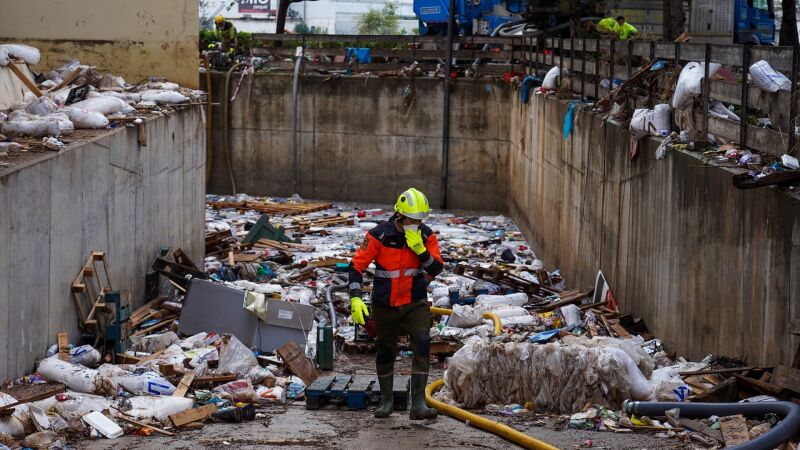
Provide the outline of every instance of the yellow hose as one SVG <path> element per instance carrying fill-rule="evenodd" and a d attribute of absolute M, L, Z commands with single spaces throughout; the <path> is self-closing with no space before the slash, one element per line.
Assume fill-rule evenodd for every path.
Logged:
<path fill-rule="evenodd" d="M 425 393 L 427 404 L 441 412 L 475 427 L 492 433 L 516 444 L 528 449 L 543 450 L 559 450 L 554 446 L 527 435 L 505 425 L 485 418 L 456 407 L 437 400 L 432 397 L 433 393 L 439 389 L 444 385 L 444 381 L 439 379 L 426 386 Z"/>
<path fill-rule="evenodd" d="M 500 317 L 492 313 L 488 312 L 484 312 L 482 317 L 486 319 L 492 320 L 494 327 L 494 334 L 499 337 L 502 333 L 502 323 Z M 443 315 L 451 315 L 454 311 L 451 309 L 441 308 L 437 307 L 430 307 L 430 312 L 434 314 Z"/>

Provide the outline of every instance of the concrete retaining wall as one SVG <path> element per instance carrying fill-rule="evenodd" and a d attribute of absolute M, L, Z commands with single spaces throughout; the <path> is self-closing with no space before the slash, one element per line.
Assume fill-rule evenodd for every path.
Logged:
<path fill-rule="evenodd" d="M 199 107 L 193 107 L 146 122 L 147 146 L 139 146 L 136 128 L 123 128 L 106 133 L 91 141 L 74 144 L 66 150 L 0 176 L 0 349 L 0 381 L 30 372 L 59 332 L 66 331 L 74 343 L 78 338 L 78 317 L 69 287 L 92 250 L 107 251 L 111 279 L 114 288 L 131 289 L 137 306 L 143 303 L 145 273 L 161 246 L 181 247 L 200 263 L 204 249 L 204 204 L 205 136 Z"/>
<path fill-rule="evenodd" d="M 434 79 L 414 79 L 345 77 L 327 81 L 325 76 L 307 75 L 301 77 L 300 195 L 309 198 L 348 201 L 392 203 L 404 188 L 414 186 L 424 191 L 433 205 L 439 204 L 442 132 L 442 82 Z M 450 207 L 495 210 L 505 209 L 510 88 L 503 82 L 459 80 L 451 95 L 452 106 L 448 198 Z M 230 116 L 232 165 L 238 191 L 250 194 L 288 196 L 294 192 L 294 168 L 292 148 L 292 75 L 258 74 L 244 82 L 232 107 Z M 222 105 L 214 109 L 213 134 L 214 158 L 210 192 L 229 194 L 231 190 L 223 153 Z M 214 73 L 213 97 L 218 103 L 223 100 L 224 74 Z M 413 99 L 408 107 L 404 106 L 403 91 L 414 88 Z M 233 76 L 231 93 L 238 78 Z"/>
<path fill-rule="evenodd" d="M 655 160 L 656 139 L 645 142 L 636 161 L 628 161 L 628 132 L 620 127 L 603 123 L 592 113 L 579 113 L 572 137 L 565 141 L 561 132 L 567 104 L 535 96 L 529 105 L 521 107 L 515 95 L 511 115 L 511 149 L 509 159 L 509 210 L 538 253 L 549 266 L 560 267 L 571 287 L 591 286 L 598 269 L 604 270 L 621 308 L 643 318 L 653 333 L 664 341 L 669 350 L 697 358 L 709 353 L 741 357 L 754 364 L 789 364 L 800 340 L 786 333 L 790 320 L 800 318 L 800 195 L 767 188 L 743 191 L 733 188 L 729 171 L 709 167 L 692 154 L 671 151 L 664 160 Z"/>

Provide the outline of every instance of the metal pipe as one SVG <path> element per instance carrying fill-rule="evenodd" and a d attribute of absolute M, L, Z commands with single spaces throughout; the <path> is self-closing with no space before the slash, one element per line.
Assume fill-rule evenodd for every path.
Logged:
<path fill-rule="evenodd" d="M 441 181 L 441 200 L 440 205 L 443 210 L 447 207 L 448 173 L 449 165 L 449 148 L 450 126 L 450 80 L 452 68 L 453 46 L 453 41 L 455 14 L 455 0 L 449 0 L 449 13 L 447 33 L 447 57 L 443 85 L 444 89 L 443 96 L 443 119 L 442 142 Z"/>
<path fill-rule="evenodd" d="M 663 416 L 667 410 L 678 408 L 682 417 L 708 417 L 713 415 L 722 416 L 741 414 L 747 416 L 761 416 L 772 413 L 782 417 L 781 422 L 766 433 L 750 441 L 732 448 L 739 450 L 770 450 L 793 438 L 800 428 L 800 405 L 785 401 L 770 401 L 750 403 L 692 403 L 670 402 L 643 402 L 626 400 L 623 404 L 623 409 L 626 413 L 647 416 Z"/>
<path fill-rule="evenodd" d="M 345 290 L 347 287 L 347 280 L 343 280 L 337 276 L 333 279 L 342 282 L 342 284 L 333 284 L 327 287 L 325 293 L 328 306 L 330 319 L 333 331 L 336 332 L 337 326 L 336 315 L 335 308 L 333 302 L 332 293 L 337 290 Z"/>
<path fill-rule="evenodd" d="M 433 393 L 439 389 L 444 385 L 444 381 L 439 379 L 426 386 L 425 395 L 427 404 L 441 412 L 483 430 L 487 431 L 523 447 L 527 449 L 544 450 L 558 450 L 558 448 L 552 445 L 525 434 L 503 424 L 489 420 L 481 416 L 442 402 L 433 398 Z"/>
<path fill-rule="evenodd" d="M 213 150 L 211 138 L 212 130 L 212 90 L 211 67 L 209 60 L 208 52 L 205 52 L 204 64 L 206 75 L 207 106 L 206 129 L 206 187 L 210 180 L 213 161 Z"/>
<path fill-rule="evenodd" d="M 297 58 L 294 71 L 292 94 L 293 97 L 292 140 L 293 166 L 294 170 L 293 182 L 294 192 L 299 194 L 299 180 L 300 176 L 299 159 L 299 140 L 298 136 L 299 118 L 299 109 L 298 105 L 299 95 L 299 75 L 304 57 L 304 45 L 301 49 L 300 54 Z"/>
<path fill-rule="evenodd" d="M 224 147 L 228 173 L 232 190 L 232 195 L 237 195 L 237 190 L 236 183 L 232 169 L 229 139 L 229 123 L 230 105 L 231 101 L 230 96 L 230 79 L 232 72 L 244 64 L 239 63 L 235 63 L 228 71 L 225 78 L 224 98 L 224 108 L 223 131 Z"/>

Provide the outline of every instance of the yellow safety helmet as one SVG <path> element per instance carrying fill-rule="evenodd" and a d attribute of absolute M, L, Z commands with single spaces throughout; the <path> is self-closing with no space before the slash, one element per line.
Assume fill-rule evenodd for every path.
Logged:
<path fill-rule="evenodd" d="M 402 193 L 398 198 L 394 208 L 394 211 L 404 216 L 414 219 L 423 220 L 428 217 L 430 210 L 428 201 L 425 195 L 415 188 L 410 188 Z"/>
<path fill-rule="evenodd" d="M 214 21 L 216 25 L 221 25 L 224 21 L 225 20 L 223 16 L 221 15 L 217 15 L 216 17 L 215 15 Z"/>

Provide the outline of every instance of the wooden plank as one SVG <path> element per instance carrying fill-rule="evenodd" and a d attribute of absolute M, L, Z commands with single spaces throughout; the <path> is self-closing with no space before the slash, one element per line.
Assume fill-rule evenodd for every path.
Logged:
<path fill-rule="evenodd" d="M 166 351 L 166 349 L 162 349 L 147 356 L 141 359 L 137 365 L 137 366 L 141 366 L 159 357 L 160 355 Z"/>
<path fill-rule="evenodd" d="M 165 430 L 130 418 L 124 415 L 119 415 L 115 417 L 126 422 L 137 426 L 141 428 L 148 428 L 160 434 L 167 436 L 176 436 L 176 434 Z"/>
<path fill-rule="evenodd" d="M 774 370 L 770 382 L 774 386 L 790 390 L 800 395 L 800 369 L 779 365 Z"/>
<path fill-rule="evenodd" d="M 724 373 L 745 372 L 757 368 L 754 366 L 746 366 L 748 367 L 728 368 L 711 369 L 696 371 L 686 371 L 677 373 L 681 376 L 701 375 L 718 374 Z"/>
<path fill-rule="evenodd" d="M 190 372 L 184 375 L 174 393 L 173 392 L 173 396 L 178 397 L 184 397 L 187 393 L 190 388 L 192 383 L 195 378 L 195 372 Z"/>
<path fill-rule="evenodd" d="M 80 67 L 76 67 L 70 74 L 63 78 L 62 82 L 50 89 L 48 92 L 56 92 L 64 87 L 69 85 L 77 79 L 81 74 L 84 68 Z"/>
<path fill-rule="evenodd" d="M 57 338 L 57 342 L 59 359 L 63 361 L 68 361 L 70 352 L 69 349 L 69 344 L 68 337 L 67 333 L 58 333 Z"/>
<path fill-rule="evenodd" d="M 214 384 L 219 383 L 225 383 L 237 380 L 237 375 L 213 375 L 209 376 L 195 377 L 194 380 L 194 384 L 210 383 Z"/>
<path fill-rule="evenodd" d="M 15 62 L 11 62 L 7 66 L 33 94 L 40 98 L 43 94 L 38 88 L 19 68 Z"/>
<path fill-rule="evenodd" d="M 740 415 L 721 417 L 720 420 L 720 426 L 726 447 L 733 447 L 750 441 L 748 428 L 744 418 L 740 413 Z"/>
<path fill-rule="evenodd" d="M 611 324 L 610 327 L 614 332 L 616 334 L 620 337 L 623 338 L 630 338 L 631 336 L 624 327 L 623 327 L 619 324 Z"/>
<path fill-rule="evenodd" d="M 298 344 L 290 340 L 287 344 L 277 349 L 277 353 L 284 361 L 289 370 L 303 380 L 307 386 L 314 382 L 320 376 L 313 363 L 304 353 Z"/>
<path fill-rule="evenodd" d="M 208 417 L 212 414 L 217 411 L 217 405 L 212 403 L 195 408 L 192 408 L 188 410 L 168 416 L 174 427 L 180 427 L 190 423 L 200 421 Z"/>
<path fill-rule="evenodd" d="M 712 428 L 699 421 L 694 420 L 685 418 L 681 418 L 677 421 L 686 428 L 698 432 L 715 439 L 720 442 L 725 442 L 723 435 L 719 430 L 712 429 Z"/>

